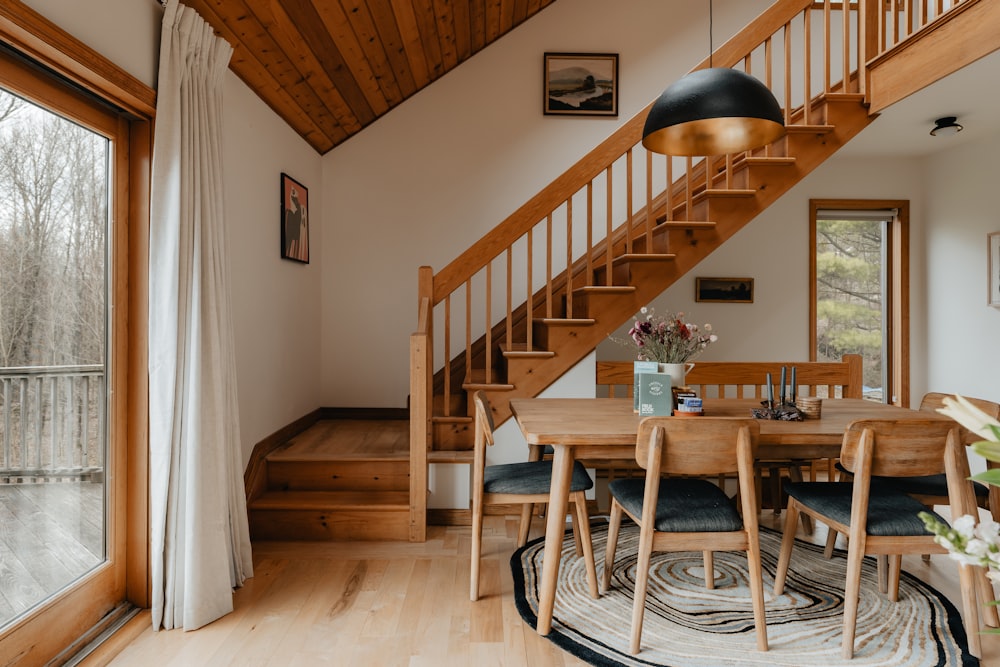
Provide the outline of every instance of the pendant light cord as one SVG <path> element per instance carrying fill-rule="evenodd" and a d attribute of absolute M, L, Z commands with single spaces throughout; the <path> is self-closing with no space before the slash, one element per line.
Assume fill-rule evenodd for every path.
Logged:
<path fill-rule="evenodd" d="M 713 34 L 714 29 L 713 26 L 713 0 L 709 0 L 710 15 L 709 20 L 710 53 L 709 64 L 709 68 L 713 68 L 713 57 L 714 53 Z"/>

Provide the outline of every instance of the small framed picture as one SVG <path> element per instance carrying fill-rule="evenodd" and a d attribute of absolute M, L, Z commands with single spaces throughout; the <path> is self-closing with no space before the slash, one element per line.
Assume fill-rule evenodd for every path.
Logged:
<path fill-rule="evenodd" d="M 281 207 L 280 230 L 281 242 L 281 257 L 304 263 L 309 263 L 309 235 L 308 192 L 307 188 L 286 174 L 281 173 Z"/>
<path fill-rule="evenodd" d="M 748 303 L 753 303 L 754 278 L 719 278 L 697 277 L 695 300 L 701 302 Z"/>
<path fill-rule="evenodd" d="M 544 115 L 618 116 L 618 54 L 578 53 L 544 53 Z"/>
<path fill-rule="evenodd" d="M 1000 308 L 1000 231 L 988 234 L 988 305 L 995 307 Z"/>

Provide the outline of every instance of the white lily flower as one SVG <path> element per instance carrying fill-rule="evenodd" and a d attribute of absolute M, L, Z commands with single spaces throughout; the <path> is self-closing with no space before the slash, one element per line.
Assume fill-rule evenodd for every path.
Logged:
<path fill-rule="evenodd" d="M 976 518 L 970 515 L 963 515 L 952 522 L 952 527 L 956 532 L 967 540 L 970 540 L 974 538 L 976 522 Z"/>
<path fill-rule="evenodd" d="M 972 404 L 962 396 L 957 395 L 953 397 L 944 397 L 943 402 L 945 407 L 939 408 L 938 412 L 949 417 L 986 440 L 995 441 L 995 437 L 988 425 L 1000 427 L 1000 423 Z"/>

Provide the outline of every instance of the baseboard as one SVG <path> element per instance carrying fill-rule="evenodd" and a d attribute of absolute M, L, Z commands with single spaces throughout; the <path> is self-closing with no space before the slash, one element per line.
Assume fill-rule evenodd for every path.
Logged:
<path fill-rule="evenodd" d="M 342 419 L 383 420 L 408 420 L 410 416 L 409 410 L 402 408 L 346 408 L 324 407 L 319 409 L 320 415 L 320 419 Z"/>

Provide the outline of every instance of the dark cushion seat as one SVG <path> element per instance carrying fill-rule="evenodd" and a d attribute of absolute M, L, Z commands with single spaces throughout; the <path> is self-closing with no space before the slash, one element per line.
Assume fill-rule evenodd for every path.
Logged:
<path fill-rule="evenodd" d="M 877 479 L 879 483 L 891 484 L 896 489 L 905 493 L 917 495 L 946 497 L 948 494 L 946 474 L 935 474 L 937 475 L 902 477 L 873 477 L 873 485 Z M 990 494 L 987 486 L 978 482 L 973 482 L 974 491 L 977 497 L 985 498 Z M 843 472 L 848 472 L 839 461 L 836 465 L 837 469 Z"/>
<path fill-rule="evenodd" d="M 743 522 L 733 503 L 719 487 L 707 480 L 688 478 L 667 478 L 660 481 L 656 511 L 655 530 L 663 532 L 728 532 L 742 529 Z M 613 480 L 608 487 L 611 494 L 627 512 L 638 517 L 642 515 L 645 478 L 626 478 Z"/>
<path fill-rule="evenodd" d="M 872 485 L 870 492 L 867 526 L 868 534 L 879 536 L 921 536 L 929 534 L 918 514 L 927 510 L 924 505 L 910 496 L 893 488 Z M 798 482 L 785 484 L 785 490 L 789 496 L 845 525 L 850 525 L 853 485 L 849 482 Z M 935 513 L 929 512 L 943 522 L 948 522 Z"/>
<path fill-rule="evenodd" d="M 549 493 L 551 484 L 552 461 L 537 461 L 535 462 L 523 462 L 486 466 L 484 474 L 484 492 L 489 493 L 503 493 L 527 495 Z M 593 488 L 593 482 L 580 461 L 574 461 L 570 492 L 584 491 Z"/>

